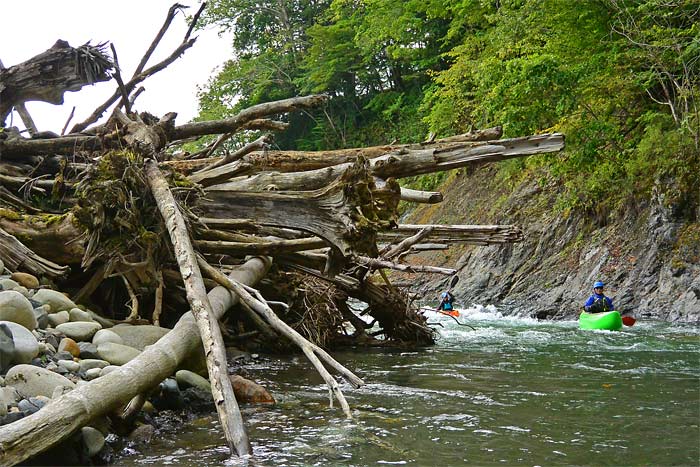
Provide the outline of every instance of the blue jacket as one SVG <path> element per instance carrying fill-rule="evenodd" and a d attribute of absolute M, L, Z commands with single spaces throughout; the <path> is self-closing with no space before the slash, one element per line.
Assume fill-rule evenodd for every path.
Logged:
<path fill-rule="evenodd" d="M 590 296 L 584 305 L 584 309 L 588 312 L 590 307 L 597 301 L 604 300 L 607 310 L 605 311 L 610 311 L 614 310 L 614 306 L 612 300 L 608 297 L 603 294 L 594 293 L 594 294 Z"/>

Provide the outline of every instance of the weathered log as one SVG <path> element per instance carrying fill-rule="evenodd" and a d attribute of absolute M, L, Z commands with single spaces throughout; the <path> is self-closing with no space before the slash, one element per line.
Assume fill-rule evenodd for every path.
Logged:
<path fill-rule="evenodd" d="M 245 145 L 238 150 L 221 158 L 221 160 L 214 162 L 201 170 L 206 171 L 235 161 L 240 159 L 251 152 L 265 148 L 272 143 L 272 139 L 271 135 L 267 134 Z M 218 139 L 208 151 L 211 153 L 221 144 L 225 141 L 224 137 L 230 138 L 234 133 L 227 133 Z M 193 174 L 190 178 L 192 181 L 197 182 L 197 174 Z"/>
<path fill-rule="evenodd" d="M 204 216 L 218 218 L 236 218 L 253 217 L 259 224 L 293 228 L 311 233 L 323 239 L 337 252 L 344 256 L 356 253 L 376 254 L 375 231 L 387 228 L 394 222 L 398 200 L 398 186 L 387 184 L 387 189 L 382 192 L 372 189 L 371 180 L 367 174 L 365 164 L 360 160 L 339 179 L 324 189 L 314 191 L 292 192 L 232 192 L 225 189 L 210 189 L 206 192 L 207 202 L 200 207 Z"/>
<path fill-rule="evenodd" d="M 512 158 L 559 151 L 564 147 L 564 137 L 560 134 L 541 135 L 480 143 L 456 143 L 436 149 L 403 149 L 394 153 L 386 154 L 369 160 L 371 174 L 385 180 L 391 177 L 400 178 L 463 167 L 472 164 L 498 161 Z M 259 191 L 268 189 L 285 190 L 313 190 L 326 185 L 343 174 L 351 164 L 345 163 L 319 169 L 299 172 L 264 172 L 249 176 L 240 176 L 231 179 L 227 182 L 214 185 L 209 189 L 223 190 Z M 215 170 L 225 169 L 225 165 Z"/>
<path fill-rule="evenodd" d="M 38 255 L 24 245 L 15 237 L 0 228 L 0 259 L 4 263 L 5 267 L 14 272 L 27 272 L 39 277 L 47 277 L 53 279 L 64 278 L 71 269 L 66 266 L 61 266 Z"/>
<path fill-rule="evenodd" d="M 77 91 L 86 85 L 110 79 L 109 71 L 113 68 L 113 64 L 104 51 L 104 44 L 94 46 L 86 44 L 77 48 L 71 47 L 67 42 L 59 40 L 48 50 L 20 64 L 4 69 L 0 69 L 0 125 L 4 122 L 12 107 L 28 101 L 41 101 L 59 105 L 63 103 L 63 94 L 68 91 Z"/>
<path fill-rule="evenodd" d="M 410 248 L 430 235 L 430 234 L 434 229 L 434 225 L 428 225 L 412 236 L 405 239 L 396 245 L 393 246 L 389 245 L 380 251 L 380 256 L 385 259 L 392 259 Z"/>
<path fill-rule="evenodd" d="M 200 251 L 207 253 L 216 253 L 225 254 L 233 256 L 241 256 L 261 254 L 272 256 L 283 253 L 318 249 L 327 246 L 326 242 L 317 238 L 306 238 L 302 239 L 270 241 L 256 243 L 242 242 L 210 241 L 195 241 L 195 244 Z"/>
<path fill-rule="evenodd" d="M 61 441 L 96 417 L 110 412 L 123 405 L 136 395 L 146 392 L 172 374 L 190 353 L 202 345 L 197 326 L 191 313 L 186 313 L 173 329 L 156 343 L 150 346 L 129 363 L 110 373 L 81 386 L 53 401 L 34 414 L 0 428 L 0 465 L 15 465 Z M 231 274 L 232 278 L 244 284 L 253 285 L 264 275 L 271 263 L 263 258 L 253 258 Z M 238 301 L 238 297 L 222 287 L 217 287 L 208 294 L 214 314 L 218 320 L 225 311 Z"/>
<path fill-rule="evenodd" d="M 419 149 L 427 147 L 437 148 L 447 143 L 485 141 L 498 139 L 503 134 L 500 126 L 422 143 L 394 145 L 383 145 L 371 147 L 318 151 L 276 151 L 254 152 L 244 157 L 241 164 L 227 164 L 231 167 L 222 168 L 220 172 L 207 169 L 205 175 L 204 164 L 209 162 L 197 161 L 192 161 L 177 164 L 177 168 L 184 173 L 202 171 L 199 175 L 201 181 L 212 179 L 219 179 L 223 175 L 223 181 L 232 176 L 271 171 L 278 172 L 299 172 L 319 169 L 341 164 L 354 162 L 360 156 L 366 159 L 371 159 L 394 152 L 411 149 Z M 207 181 L 208 185 L 221 182 L 211 182 Z"/>
<path fill-rule="evenodd" d="M 432 225 L 433 228 L 427 238 L 440 243 L 462 243 L 484 245 L 495 243 L 506 243 L 522 241 L 523 237 L 522 231 L 519 227 L 511 225 Z M 379 241 L 383 242 L 392 241 L 398 241 L 403 238 L 415 234 L 429 225 L 399 224 L 396 229 L 380 232 L 378 235 Z"/>
<path fill-rule="evenodd" d="M 74 264 L 79 264 L 84 252 L 83 238 L 84 231 L 78 227 L 73 215 L 69 213 L 63 216 L 45 215 L 15 215 L 7 216 L 0 212 L 0 228 L 4 230 L 11 235 L 21 239 L 25 246 L 40 256 L 57 263 L 69 265 Z"/>
<path fill-rule="evenodd" d="M 212 393 L 224 433 L 232 453 L 236 453 L 240 456 L 251 454 L 251 448 L 240 411 L 228 376 L 225 347 L 218 322 L 212 311 L 198 265 L 197 258 L 192 247 L 185 222 L 169 189 L 168 184 L 153 160 L 147 160 L 146 165 L 147 180 L 170 235 L 175 255 L 184 283 L 192 313 L 196 320 L 204 347 L 208 371 L 211 383 Z"/>
<path fill-rule="evenodd" d="M 449 275 L 456 274 L 457 270 L 449 268 L 421 265 L 417 265 L 401 264 L 379 259 L 360 256 L 354 256 L 353 258 L 357 263 L 368 267 L 372 269 L 391 269 L 411 273 L 417 273 L 421 272 L 426 273 L 435 273 Z"/>

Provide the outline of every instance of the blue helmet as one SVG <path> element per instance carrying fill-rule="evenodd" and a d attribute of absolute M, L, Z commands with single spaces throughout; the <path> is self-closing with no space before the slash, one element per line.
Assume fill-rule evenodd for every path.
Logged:
<path fill-rule="evenodd" d="M 447 293 L 448 292 L 444 292 L 441 294 L 441 298 L 446 298 L 448 296 Z"/>
<path fill-rule="evenodd" d="M 598 281 L 594 283 L 594 288 L 602 288 L 604 287 L 604 283 L 602 281 Z"/>

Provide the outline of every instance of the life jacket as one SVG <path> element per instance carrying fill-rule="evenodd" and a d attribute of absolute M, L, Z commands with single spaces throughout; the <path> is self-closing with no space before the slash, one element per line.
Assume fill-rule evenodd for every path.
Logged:
<path fill-rule="evenodd" d="M 589 313 L 601 313 L 611 311 L 608 301 L 606 296 L 602 295 L 602 297 L 595 298 L 593 304 L 589 308 Z"/>

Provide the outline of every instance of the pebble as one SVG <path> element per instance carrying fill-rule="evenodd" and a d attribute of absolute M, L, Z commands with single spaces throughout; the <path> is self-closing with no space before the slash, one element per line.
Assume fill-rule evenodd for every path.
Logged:
<path fill-rule="evenodd" d="M 70 317 L 69 312 L 64 310 L 60 312 L 54 313 L 50 313 L 48 316 L 49 324 L 54 327 L 56 327 L 62 324 L 70 322 Z"/>
<path fill-rule="evenodd" d="M 17 323 L 6 321 L 0 321 L 0 324 L 4 324 L 11 330 L 14 346 L 13 363 L 29 363 L 39 354 L 39 347 L 37 338 L 25 327 Z"/>
<path fill-rule="evenodd" d="M 123 339 L 116 333 L 109 329 L 101 329 L 93 336 L 92 343 L 97 345 L 108 342 L 124 345 Z"/>
<path fill-rule="evenodd" d="M 82 359 L 79 363 L 80 371 L 85 372 L 92 369 L 101 369 L 109 365 L 107 361 L 96 359 Z"/>
<path fill-rule="evenodd" d="M 71 322 L 93 322 L 92 318 L 91 318 L 89 313 L 78 308 L 72 308 L 69 312 L 69 317 Z"/>
<path fill-rule="evenodd" d="M 56 330 L 63 332 L 66 336 L 78 341 L 89 341 L 98 330 L 101 329 L 101 325 L 95 322 L 68 322 L 56 326 Z"/>
<path fill-rule="evenodd" d="M 138 350 L 131 347 L 110 342 L 99 344 L 97 350 L 99 357 L 113 365 L 124 365 L 134 358 L 136 358 L 141 352 Z"/>
<path fill-rule="evenodd" d="M 25 397 L 32 397 L 40 395 L 51 397 L 56 387 L 63 386 L 74 388 L 75 384 L 62 375 L 33 365 L 20 364 L 13 367 L 9 370 L 6 376 L 6 384 L 16 388 L 19 393 Z"/>
<path fill-rule="evenodd" d="M 9 277 L 20 285 L 29 289 L 34 289 L 38 288 L 40 284 L 37 278 L 31 274 L 19 272 L 15 272 Z"/>
<path fill-rule="evenodd" d="M 85 372 L 85 378 L 89 381 L 93 380 L 101 376 L 101 368 L 91 368 Z"/>
<path fill-rule="evenodd" d="M 72 360 L 59 360 L 57 364 L 59 368 L 63 368 L 65 370 L 69 372 L 78 372 L 80 369 L 80 365 L 79 363 Z"/>
<path fill-rule="evenodd" d="M 81 432 L 83 444 L 87 457 L 91 458 L 97 455 L 102 450 L 105 445 L 105 436 L 98 430 L 90 426 L 81 427 Z"/>
<path fill-rule="evenodd" d="M 49 289 L 40 289 L 33 295 L 32 299 L 42 304 L 49 304 L 53 313 L 54 313 L 66 310 L 67 311 L 77 306 L 65 295 L 59 292 Z"/>
<path fill-rule="evenodd" d="M 60 343 L 58 348 L 58 352 L 66 352 L 70 353 L 74 357 L 80 357 L 80 348 L 76 342 L 69 337 L 67 337 L 62 339 Z"/>

